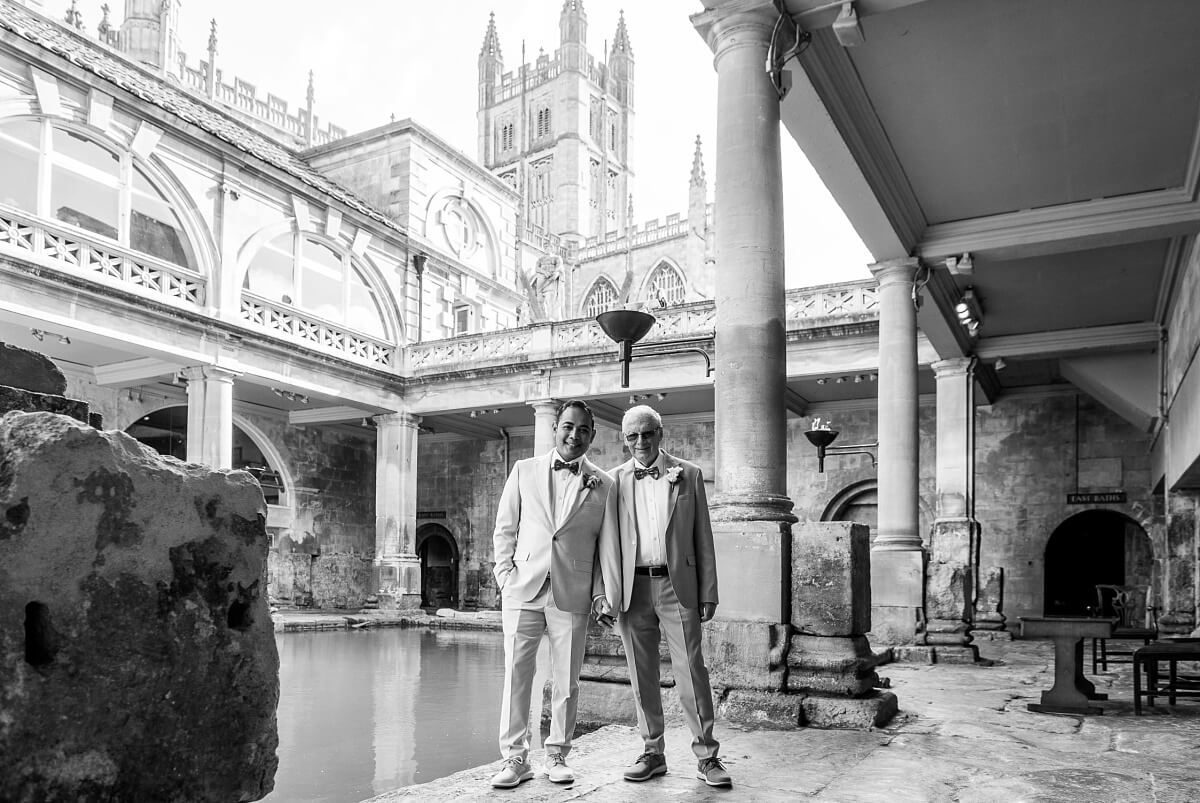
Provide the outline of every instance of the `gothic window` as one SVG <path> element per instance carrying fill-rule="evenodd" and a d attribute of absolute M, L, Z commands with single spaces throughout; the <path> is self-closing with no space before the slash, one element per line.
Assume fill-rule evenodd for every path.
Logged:
<path fill-rule="evenodd" d="M 606 185 L 606 204 L 607 216 L 611 219 L 616 219 L 616 211 L 618 206 L 617 191 L 617 173 L 613 172 L 609 172 Z"/>
<path fill-rule="evenodd" d="M 510 122 L 501 125 L 500 136 L 500 151 L 505 152 L 512 150 L 514 146 L 514 124 Z"/>
<path fill-rule="evenodd" d="M 685 298 L 685 289 L 682 277 L 678 269 L 663 261 L 654 269 L 647 286 L 647 301 L 654 305 L 662 307 L 679 305 L 683 303 Z"/>
<path fill-rule="evenodd" d="M 617 127 L 615 121 L 609 125 L 609 149 L 615 151 L 617 147 Z"/>
<path fill-rule="evenodd" d="M 530 208 L 530 223 L 544 230 L 549 231 L 549 216 L 553 195 L 551 182 L 552 178 L 552 159 L 546 158 L 532 165 L 532 177 L 529 196 Z"/>
<path fill-rule="evenodd" d="M 586 297 L 584 304 L 585 316 L 593 318 L 601 313 L 614 308 L 617 302 L 617 289 L 610 280 L 601 276 L 594 284 Z"/>
<path fill-rule="evenodd" d="M 600 203 L 601 193 L 602 189 L 600 179 L 600 163 L 592 158 L 589 163 L 589 172 L 591 193 L 590 202 L 591 208 L 598 208 Z"/>
<path fill-rule="evenodd" d="M 549 107 L 542 107 L 536 113 L 536 121 L 535 136 L 539 139 L 549 136 L 551 132 L 551 111 Z"/>
<path fill-rule="evenodd" d="M 295 307 L 330 322 L 349 327 L 380 338 L 386 337 L 385 319 L 377 293 L 369 284 L 348 249 L 303 232 L 289 232 L 274 238 L 261 248 L 252 261 L 243 284 L 243 289 L 270 301 Z"/>
<path fill-rule="evenodd" d="M 109 239 L 127 247 L 185 268 L 195 269 L 195 261 L 180 218 L 170 200 L 158 190 L 130 152 L 100 143 L 91 137 L 43 119 L 20 119 L 0 124 L 0 203 L 48 219 L 52 219 Z M 48 178 L 39 183 L 39 175 Z"/>

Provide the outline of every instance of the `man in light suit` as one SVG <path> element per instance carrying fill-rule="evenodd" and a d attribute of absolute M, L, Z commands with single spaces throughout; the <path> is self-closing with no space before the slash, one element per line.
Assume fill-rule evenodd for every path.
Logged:
<path fill-rule="evenodd" d="M 616 624 L 626 654 L 644 751 L 624 773 L 626 781 L 645 781 L 668 772 L 664 752 L 664 720 L 660 688 L 660 634 L 666 637 L 676 689 L 693 738 L 692 748 L 698 760 L 697 777 L 711 786 L 731 787 L 732 781 L 718 756 L 719 743 L 713 736 L 714 709 L 707 668 L 701 651 L 702 623 L 712 619 L 718 602 L 714 544 L 702 471 L 695 465 L 661 451 L 663 432 L 661 417 L 653 408 L 643 405 L 628 409 L 622 423 L 623 437 L 633 457 L 614 471 L 618 491 L 610 497 L 610 516 L 615 514 L 619 523 L 623 581 Z M 608 603 L 598 599 L 598 608 Z"/>
<path fill-rule="evenodd" d="M 531 693 L 539 644 L 544 632 L 550 637 L 552 702 L 550 734 L 545 743 L 547 775 L 552 782 L 571 783 L 575 777 L 566 760 L 575 726 L 578 696 L 578 679 L 584 658 L 588 615 L 607 585 L 613 596 L 606 604 L 614 608 L 620 586 L 618 540 L 615 524 L 604 523 L 613 479 L 584 456 L 594 438 L 594 419 L 586 403 L 573 399 L 560 406 L 554 428 L 554 451 L 516 462 L 506 482 L 499 505 L 493 538 L 495 563 L 494 574 L 502 595 L 502 618 L 505 653 L 505 679 L 498 741 L 505 766 L 490 780 L 493 787 L 510 789 L 533 777 L 534 772 L 528 760 Z"/>

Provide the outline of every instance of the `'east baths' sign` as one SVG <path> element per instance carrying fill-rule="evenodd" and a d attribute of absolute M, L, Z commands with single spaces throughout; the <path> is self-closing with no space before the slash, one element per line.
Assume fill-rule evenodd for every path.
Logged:
<path fill-rule="evenodd" d="M 1117 504 L 1126 502 L 1126 494 L 1123 490 L 1114 492 L 1086 493 L 1068 493 L 1066 503 L 1069 504 Z"/>

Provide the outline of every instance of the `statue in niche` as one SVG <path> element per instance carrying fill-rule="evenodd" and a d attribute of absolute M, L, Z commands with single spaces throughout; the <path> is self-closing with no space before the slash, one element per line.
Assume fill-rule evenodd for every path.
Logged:
<path fill-rule="evenodd" d="M 561 311 L 560 307 L 562 264 L 561 256 L 553 255 L 538 257 L 535 273 L 530 282 L 533 298 L 541 308 L 543 320 L 557 320 L 560 316 Z"/>

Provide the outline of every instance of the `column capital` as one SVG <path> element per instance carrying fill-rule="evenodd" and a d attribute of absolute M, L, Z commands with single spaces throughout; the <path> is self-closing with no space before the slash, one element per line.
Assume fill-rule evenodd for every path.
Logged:
<path fill-rule="evenodd" d="M 413 429 L 418 429 L 422 422 L 422 417 L 418 415 L 406 412 L 394 412 L 374 416 L 373 419 L 379 426 L 394 426 L 405 427 Z"/>
<path fill-rule="evenodd" d="M 774 26 L 780 15 L 772 0 L 729 0 L 690 17 L 693 25 L 714 53 L 717 61 L 727 52 L 738 47 L 752 45 L 765 45 L 769 42 Z"/>
<path fill-rule="evenodd" d="M 881 287 L 892 284 L 912 284 L 915 279 L 916 273 L 920 266 L 920 260 L 915 257 L 910 257 L 879 262 L 869 265 L 868 268 Z"/>
<path fill-rule="evenodd" d="M 944 377 L 967 376 L 972 375 L 977 364 L 977 358 L 972 357 L 952 358 L 933 362 L 931 366 L 938 380 Z"/>
<path fill-rule="evenodd" d="M 556 414 L 558 409 L 562 402 L 560 399 L 548 398 L 546 399 L 529 400 L 525 403 L 534 409 L 535 413 L 544 413 L 545 410 L 549 409 Z"/>
<path fill-rule="evenodd" d="M 186 367 L 180 370 L 182 377 L 189 382 L 205 380 L 223 382 L 232 384 L 234 379 L 242 375 L 242 373 L 214 365 L 199 365 Z"/>

